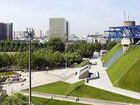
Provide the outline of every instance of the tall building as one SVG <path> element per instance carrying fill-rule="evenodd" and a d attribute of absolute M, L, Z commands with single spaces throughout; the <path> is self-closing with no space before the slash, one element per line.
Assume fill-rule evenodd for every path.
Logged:
<path fill-rule="evenodd" d="M 0 40 L 11 39 L 12 39 L 13 29 L 13 23 L 0 23 Z"/>
<path fill-rule="evenodd" d="M 62 41 L 67 42 L 68 41 L 69 31 L 69 22 L 64 18 L 50 18 L 49 21 L 49 30 L 50 38 L 53 37 L 59 37 Z"/>

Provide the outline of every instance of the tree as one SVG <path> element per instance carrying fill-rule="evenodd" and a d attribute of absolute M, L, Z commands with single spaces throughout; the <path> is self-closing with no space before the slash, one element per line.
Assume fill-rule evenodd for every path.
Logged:
<path fill-rule="evenodd" d="M 100 51 L 102 47 L 100 43 L 96 42 L 95 45 L 95 50 L 99 52 Z"/>
<path fill-rule="evenodd" d="M 112 49 L 117 43 L 114 41 L 109 41 L 107 44 L 107 49 L 108 51 Z"/>
<path fill-rule="evenodd" d="M 46 53 L 47 53 L 46 50 L 41 49 L 33 52 L 32 61 L 32 68 L 43 69 L 47 67 L 47 61 L 45 57 Z"/>
<path fill-rule="evenodd" d="M 78 52 L 73 52 L 75 53 L 71 53 L 70 58 L 71 58 L 71 62 L 72 64 L 75 63 L 80 63 L 82 61 L 82 57 L 81 56 Z"/>
<path fill-rule="evenodd" d="M 16 63 L 17 68 L 19 68 L 23 69 L 28 67 L 28 52 L 20 52 L 15 55 Z"/>
<path fill-rule="evenodd" d="M 63 40 L 62 42 L 60 38 L 50 38 L 48 42 L 48 46 L 47 44 L 48 48 L 49 49 L 50 49 L 54 51 L 64 52 L 65 48 L 65 43 L 64 45 Z"/>
<path fill-rule="evenodd" d="M 17 93 L 11 96 L 7 96 L 4 100 L 4 103 L 3 101 L 1 105 L 28 105 L 28 97 L 24 96 L 24 95 Z"/>
<path fill-rule="evenodd" d="M 102 47 L 103 50 L 107 50 L 107 44 L 103 44 Z"/>
<path fill-rule="evenodd" d="M 93 50 L 91 44 L 83 43 L 79 45 L 79 48 L 77 52 L 83 57 L 86 58 L 90 58 L 93 54 Z"/>

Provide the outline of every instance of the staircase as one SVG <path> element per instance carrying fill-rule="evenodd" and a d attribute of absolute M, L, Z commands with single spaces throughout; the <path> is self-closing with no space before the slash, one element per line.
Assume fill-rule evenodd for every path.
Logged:
<path fill-rule="evenodd" d="M 112 57 L 106 64 L 103 64 L 104 67 L 108 67 L 112 64 L 120 57 L 123 52 L 123 47 L 121 47 Z"/>

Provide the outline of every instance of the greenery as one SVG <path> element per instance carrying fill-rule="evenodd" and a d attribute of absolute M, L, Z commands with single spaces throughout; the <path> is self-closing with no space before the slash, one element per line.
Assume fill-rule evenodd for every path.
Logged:
<path fill-rule="evenodd" d="M 114 41 L 109 41 L 107 44 L 107 49 L 108 51 L 112 49 L 117 43 Z"/>
<path fill-rule="evenodd" d="M 99 89 L 85 85 L 84 86 L 84 81 L 78 82 L 73 84 L 69 84 L 64 82 L 59 82 L 61 81 L 53 83 L 52 83 L 33 88 L 32 90 L 36 92 L 49 93 L 53 94 L 57 94 L 69 96 L 83 97 L 87 98 L 91 98 L 105 100 L 116 101 L 120 102 L 135 103 L 140 103 L 140 100 L 138 100 L 124 96 L 117 94 L 112 93 L 104 90 Z"/>
<path fill-rule="evenodd" d="M 79 53 L 75 52 L 71 53 L 62 53 L 58 51 L 48 50 L 42 49 L 38 49 L 40 50 L 34 51 L 32 53 L 32 57 L 31 55 L 32 60 L 31 65 L 32 69 L 38 69 L 36 70 L 50 68 L 55 68 L 64 67 L 65 65 L 66 59 L 68 62 L 68 66 L 70 66 L 74 64 L 74 63 L 78 63 L 78 64 L 82 62 L 82 58 Z M 5 53 L 1 53 L 0 56 L 0 65 L 1 71 L 11 69 L 27 69 L 28 67 L 28 52 L 18 52 L 20 53 L 9 54 Z"/>
<path fill-rule="evenodd" d="M 0 41 L 0 52 L 19 52 L 20 51 L 21 52 L 29 50 L 28 49 L 28 42 L 26 41 L 21 41 L 7 40 L 2 40 L 4 41 Z M 32 50 L 36 50 L 44 48 L 45 50 L 47 47 L 47 43 L 41 44 L 43 43 L 33 42 L 32 43 Z"/>
<path fill-rule="evenodd" d="M 128 89 L 135 91 L 140 92 L 140 83 L 139 85 L 140 81 L 140 46 L 138 45 L 131 45 L 131 47 L 123 53 L 123 55 L 115 62 L 108 68 L 107 72 L 111 80 L 114 85 L 115 86 L 123 88 Z"/>
<path fill-rule="evenodd" d="M 17 93 L 16 94 L 9 96 L 7 96 L 3 97 L 3 98 L 0 103 L 0 105 L 28 105 L 28 97 L 25 96 L 21 94 Z"/>
<path fill-rule="evenodd" d="M 4 76 L 11 75 L 16 75 L 18 73 L 11 71 L 8 71 L 4 72 L 0 72 L 0 76 Z"/>
<path fill-rule="evenodd" d="M 60 38 L 50 38 L 47 44 L 48 46 L 47 45 L 48 49 L 50 49 L 54 51 L 64 52 L 65 48 L 65 44 L 62 42 Z"/>
<path fill-rule="evenodd" d="M 34 105 L 85 105 L 80 103 L 76 103 L 65 101 L 63 101 L 51 99 L 41 98 L 37 97 L 33 97 L 32 100 Z"/>
<path fill-rule="evenodd" d="M 107 63 L 116 52 L 122 47 L 120 43 L 117 44 L 108 52 L 104 55 L 103 54 L 102 61 L 103 63 Z"/>
<path fill-rule="evenodd" d="M 85 60 L 79 64 L 77 64 L 73 67 L 84 67 L 84 66 L 89 64 L 89 61 L 87 60 Z"/>
<path fill-rule="evenodd" d="M 32 60 L 31 64 L 31 68 L 37 70 L 43 69 L 62 68 L 65 66 L 66 61 L 67 59 L 67 62 L 68 66 L 72 66 L 77 63 L 78 64 L 82 65 L 83 64 L 79 64 L 83 61 L 82 58 L 88 58 L 92 57 L 94 51 L 100 51 L 103 46 L 99 43 L 95 43 L 89 44 L 85 42 L 81 42 L 72 44 L 65 45 L 61 40 L 60 38 L 50 38 L 50 40 L 46 43 L 43 44 L 43 43 L 32 42 L 32 57 L 31 55 Z M 28 42 L 22 42 L 9 40 L 5 40 L 0 42 L 0 49 L 1 53 L 0 54 L 0 67 L 1 71 L 11 69 L 21 69 L 21 70 L 29 68 L 28 67 L 28 46 Z"/>
<path fill-rule="evenodd" d="M 79 42 L 81 43 L 70 44 L 66 47 L 66 51 L 71 53 L 76 52 L 77 52 L 84 58 L 88 58 L 92 57 L 94 51 L 97 50 L 95 51 L 100 51 L 102 49 L 102 45 L 99 43 L 91 43 L 91 44 L 84 42 Z"/>
<path fill-rule="evenodd" d="M 0 105 L 28 105 L 28 97 L 18 93 L 15 94 L 10 96 L 9 96 L 5 94 L 1 94 L 0 97 Z M 35 105 L 67 105 L 65 104 L 70 105 L 83 105 L 85 104 L 76 103 L 72 102 L 62 101 L 51 99 L 42 98 L 36 97 L 32 97 L 32 103 Z"/>

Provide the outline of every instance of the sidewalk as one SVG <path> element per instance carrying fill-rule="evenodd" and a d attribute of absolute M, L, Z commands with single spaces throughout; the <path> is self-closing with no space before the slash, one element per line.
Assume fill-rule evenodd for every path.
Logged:
<path fill-rule="evenodd" d="M 65 101 L 73 102 L 78 103 L 82 103 L 88 105 L 130 105 L 127 103 L 122 103 L 110 101 L 97 100 L 97 99 L 84 98 L 78 97 L 79 99 L 79 101 L 76 101 L 77 97 L 70 96 L 66 97 L 65 95 L 49 94 L 46 93 L 32 92 L 32 96 L 43 98 L 45 98 L 52 99 L 53 96 L 53 99 L 58 100 Z M 25 92 L 21 92 L 25 95 L 29 95 L 29 94 Z"/>
<path fill-rule="evenodd" d="M 95 65 L 91 66 L 90 72 L 98 71 L 100 76 L 100 78 L 98 79 L 90 80 L 88 84 L 87 82 L 86 85 L 92 86 L 97 88 L 112 92 L 112 93 L 116 93 L 122 95 L 133 98 L 138 99 L 140 100 L 140 93 L 127 90 L 119 88 L 113 86 L 106 72 L 106 67 L 104 67 L 103 68 L 102 63 L 100 58 L 96 59 L 94 59 L 92 60 L 97 62 L 97 65 Z"/>

